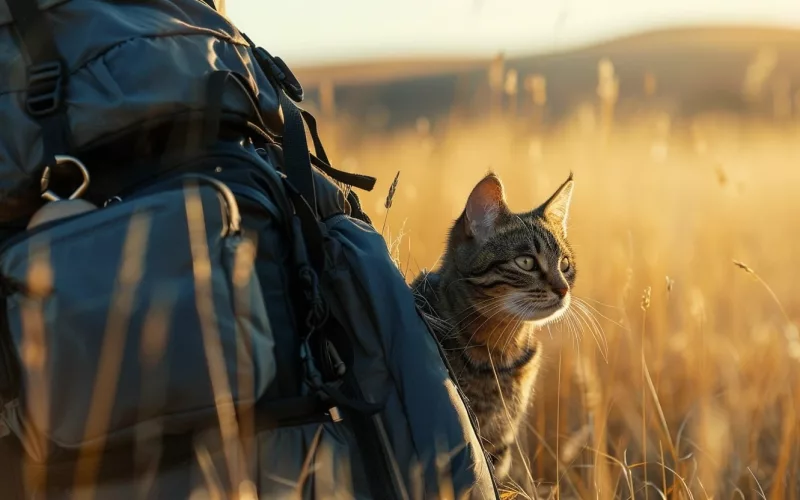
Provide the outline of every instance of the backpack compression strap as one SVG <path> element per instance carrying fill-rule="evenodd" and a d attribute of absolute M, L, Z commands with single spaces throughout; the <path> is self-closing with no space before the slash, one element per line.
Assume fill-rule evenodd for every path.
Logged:
<path fill-rule="evenodd" d="M 68 78 L 68 71 L 54 41 L 52 27 L 47 18 L 38 10 L 38 3 L 34 0 L 5 0 L 22 45 L 27 53 L 29 61 L 27 68 L 26 112 L 38 121 L 42 129 L 42 138 L 44 153 L 41 167 L 54 167 L 56 163 L 55 156 L 68 153 L 70 149 L 70 129 L 64 113 L 63 99 Z"/>
<path fill-rule="evenodd" d="M 376 181 L 374 177 L 342 171 L 331 166 L 318 134 L 316 120 L 309 112 L 298 107 L 295 103 L 302 102 L 304 95 L 302 87 L 297 79 L 289 68 L 281 58 L 273 56 L 263 48 L 255 44 L 245 33 L 240 33 L 250 46 L 258 64 L 266 76 L 270 79 L 277 91 L 280 105 L 284 114 L 284 136 L 294 135 L 297 131 L 302 131 L 302 144 L 297 147 L 291 146 L 297 151 L 295 156 L 298 160 L 301 154 L 308 155 L 308 148 L 305 139 L 305 130 L 304 121 L 308 127 L 315 149 L 316 156 L 312 162 L 315 166 L 333 179 L 363 190 L 372 191 Z M 289 121 L 294 123 L 290 126 L 286 126 Z M 299 152 L 302 146 L 303 152 Z"/>
<path fill-rule="evenodd" d="M 27 54 L 29 62 L 27 69 L 26 110 L 29 115 L 37 120 L 42 130 L 43 155 L 40 168 L 54 167 L 56 163 L 56 155 L 70 152 L 70 133 L 69 126 L 63 111 L 63 98 L 68 76 L 63 60 L 55 44 L 49 20 L 38 11 L 38 2 L 31 0 L 5 0 L 23 49 Z M 0 480 L 6 489 L 4 497 L 10 499 L 24 499 L 21 469 L 21 450 L 15 440 L 3 439 L 0 443 Z M 10 359 L 6 358 L 0 362 L 4 369 L 8 369 Z M 5 384 L 12 381 L 6 377 L 0 377 Z"/>

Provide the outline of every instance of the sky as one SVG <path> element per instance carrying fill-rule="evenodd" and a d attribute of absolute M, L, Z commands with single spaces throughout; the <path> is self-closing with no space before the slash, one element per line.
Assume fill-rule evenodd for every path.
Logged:
<path fill-rule="evenodd" d="M 227 14 L 235 24 L 258 44 L 284 59 L 291 66 L 393 57 L 438 56 L 487 56 L 502 51 L 509 55 L 542 52 L 578 45 L 651 28 L 691 24 L 750 24 L 800 27 L 800 0 L 279 0 L 226 0 Z"/>

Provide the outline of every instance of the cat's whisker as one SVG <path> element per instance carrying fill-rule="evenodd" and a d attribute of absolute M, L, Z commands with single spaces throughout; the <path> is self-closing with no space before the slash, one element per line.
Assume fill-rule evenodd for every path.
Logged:
<path fill-rule="evenodd" d="M 583 334 L 584 326 L 586 326 L 594 336 L 596 328 L 581 317 L 579 307 L 574 300 L 562 315 L 548 324 L 548 330 L 550 325 L 563 324 L 566 329 L 566 331 L 572 342 L 574 348 L 579 348 Z"/>
<path fill-rule="evenodd" d="M 454 315 L 453 320 L 461 321 L 467 318 L 473 314 L 479 314 L 493 308 L 495 305 L 502 305 L 507 298 L 505 295 L 500 297 L 496 297 L 477 303 L 460 314 Z"/>
<path fill-rule="evenodd" d="M 585 301 L 590 301 L 600 306 L 615 310 L 616 312 L 622 311 L 622 310 L 621 306 L 608 304 L 592 298 L 586 297 L 581 297 L 580 300 Z M 574 294 L 572 298 L 577 298 Z"/>
<path fill-rule="evenodd" d="M 604 315 L 600 311 L 590 304 L 586 302 L 587 299 L 579 297 L 573 295 L 573 300 L 587 307 L 595 314 L 617 326 L 627 331 L 629 330 L 629 328 L 614 320 Z M 621 310 L 618 306 L 613 308 L 617 310 Z"/>
<path fill-rule="evenodd" d="M 489 348 L 489 357 L 491 361 L 492 355 L 495 349 L 497 344 L 504 339 L 505 333 L 508 329 L 508 327 L 515 323 L 520 314 L 516 312 L 512 318 L 503 324 L 503 328 L 500 333 L 497 337 L 497 343 L 493 342 L 494 346 Z M 496 326 L 493 328 L 490 336 L 493 336 L 496 331 L 498 325 L 494 325 Z M 511 328 L 511 334 L 515 333 L 515 329 Z M 503 352 L 504 348 L 501 352 L 501 357 Z"/>
<path fill-rule="evenodd" d="M 592 335 L 604 359 L 607 360 L 608 352 L 608 346 L 606 336 L 601 324 L 594 316 L 591 311 L 586 309 L 584 304 L 579 301 L 573 302 L 574 308 L 570 307 L 564 315 L 559 320 L 563 319 L 567 326 L 568 331 L 573 340 L 574 347 L 579 348 L 584 329 L 588 330 Z"/>
<path fill-rule="evenodd" d="M 488 322 L 495 316 L 505 308 L 499 307 L 498 311 L 494 312 L 491 316 L 487 317 L 485 321 L 475 329 L 469 339 L 467 340 L 466 345 L 471 345 L 472 340 L 475 336 L 487 322 Z M 497 326 L 496 324 L 492 332 L 496 330 Z M 491 354 L 488 355 L 491 361 Z M 466 370 L 466 364 L 464 368 Z M 462 375 L 458 375 L 459 378 Z M 462 371 L 463 374 L 463 368 Z"/>
<path fill-rule="evenodd" d="M 504 327 L 499 336 L 498 341 L 502 341 L 505 335 L 506 330 L 514 323 L 514 327 L 510 331 L 512 335 L 508 338 L 513 338 L 513 334 L 514 334 L 518 331 L 519 321 L 520 317 L 525 314 L 525 310 L 521 313 L 515 313 L 513 317 L 505 322 L 504 323 Z M 496 330 L 499 325 L 496 324 L 490 333 L 487 337 L 492 337 Z M 519 307 L 521 305 L 518 300 L 511 302 L 511 306 Z M 483 325 L 476 330 L 476 331 L 471 338 L 472 338 Z M 491 352 L 494 350 L 490 348 L 489 353 L 491 359 Z"/>
<path fill-rule="evenodd" d="M 553 334 L 551 328 L 551 324 L 546 324 L 548 325 L 545 325 L 547 329 L 551 340 L 553 339 Z"/>
<path fill-rule="evenodd" d="M 597 333 L 598 337 L 603 340 L 603 348 L 607 356 L 608 352 L 608 342 L 604 327 L 602 325 L 597 319 L 591 311 L 581 308 L 583 313 L 590 321 L 594 325 L 594 329 Z"/>
<path fill-rule="evenodd" d="M 486 304 L 499 301 L 507 298 L 507 294 L 504 295 L 496 296 L 474 301 L 461 310 L 454 313 L 456 315 L 464 313 Z"/>
<path fill-rule="evenodd" d="M 460 335 L 464 331 L 476 321 L 483 317 L 489 312 L 493 313 L 488 317 L 487 317 L 483 324 L 476 328 L 472 338 L 471 336 L 468 342 L 469 343 L 480 328 L 489 320 L 504 310 L 504 303 L 501 301 L 486 307 L 481 311 L 475 311 L 475 317 L 466 323 L 462 322 L 471 316 L 469 315 L 465 316 L 462 320 L 455 322 L 450 331 L 446 332 L 449 335 L 454 332 Z"/>
<path fill-rule="evenodd" d="M 503 346 L 500 350 L 500 355 L 502 360 L 503 354 L 507 352 L 508 346 L 512 340 L 515 340 L 521 322 L 520 320 L 527 312 L 527 307 L 522 313 L 515 316 L 514 325 L 509 331 L 509 333 L 506 338 L 506 330 L 511 324 L 510 322 L 507 324 L 498 340 L 500 343 L 505 337 L 505 341 Z"/>
<path fill-rule="evenodd" d="M 571 310 L 574 319 L 578 328 L 581 332 L 588 331 L 594 338 L 595 334 L 595 331 L 593 327 L 593 324 L 587 321 L 583 313 L 584 311 L 579 304 L 575 303 Z"/>
<path fill-rule="evenodd" d="M 460 334 L 460 331 L 466 328 L 487 313 L 493 311 L 499 312 L 498 309 L 502 308 L 506 295 L 500 297 L 496 297 L 479 302 L 475 307 L 468 307 L 463 311 L 469 314 L 461 314 L 462 317 L 454 316 L 449 322 L 440 318 L 436 318 L 436 322 L 447 326 L 444 328 L 440 328 L 440 339 L 449 339 Z M 465 324 L 462 322 L 474 314 L 475 318 Z"/>
<path fill-rule="evenodd" d="M 602 326 L 592 314 L 591 311 L 587 310 L 582 304 L 576 302 L 576 312 L 580 312 L 579 317 L 582 318 L 583 323 L 588 327 L 605 361 L 607 361 L 608 353 L 608 346 L 606 337 Z"/>
<path fill-rule="evenodd" d="M 502 352 L 506 351 L 510 342 L 515 338 L 516 334 L 519 330 L 521 324 L 527 322 L 524 318 L 528 317 L 539 308 L 535 304 L 528 304 L 523 311 L 517 318 L 516 324 L 514 326 L 511 330 L 511 334 L 506 341 L 501 351 Z M 533 328 L 532 324 L 529 328 Z"/>
<path fill-rule="evenodd" d="M 574 347 L 579 347 L 582 337 L 582 329 L 579 321 L 575 314 L 577 314 L 571 306 L 563 316 L 563 318 L 567 325 L 568 332 L 571 338 Z"/>
<path fill-rule="evenodd" d="M 591 324 L 593 329 L 603 341 L 606 352 L 608 348 L 607 341 L 604 328 L 600 322 L 596 317 L 595 314 L 599 314 L 585 303 L 578 299 L 575 303 L 577 310 L 584 314 L 587 319 Z"/>
<path fill-rule="evenodd" d="M 486 319 L 482 324 L 475 328 L 473 333 L 467 343 L 471 342 L 472 339 L 477 332 L 490 320 L 494 318 L 497 314 L 501 312 L 505 312 L 505 304 L 502 300 L 495 305 L 487 309 L 486 313 L 489 310 L 495 311 L 489 316 Z M 463 330 L 470 326 L 474 322 L 479 318 L 475 318 L 469 322 L 458 326 Z M 483 316 L 482 313 L 479 317 Z M 503 297 L 504 300 L 507 297 Z"/>
<path fill-rule="evenodd" d="M 495 305 L 502 303 L 507 297 L 505 296 L 500 296 L 498 297 L 494 297 L 482 300 L 469 305 L 457 313 L 453 314 L 450 319 L 453 322 L 457 323 L 464 320 L 474 314 L 484 312 L 490 309 Z"/>
<path fill-rule="evenodd" d="M 572 341 L 574 346 L 578 345 L 580 341 L 580 328 L 576 325 L 574 315 L 575 315 L 574 311 L 570 308 L 559 320 L 559 321 L 563 320 L 566 325 L 568 334 Z"/>
<path fill-rule="evenodd" d="M 576 329 L 580 332 L 582 340 L 584 331 L 588 330 L 590 334 L 594 337 L 594 332 L 590 325 L 580 313 L 581 311 L 580 307 L 576 305 L 575 307 L 571 309 L 573 320 L 575 321 Z"/>
<path fill-rule="evenodd" d="M 568 328 L 572 341 L 575 346 L 579 345 L 581 336 L 581 332 L 579 327 L 575 322 L 575 313 L 571 308 L 565 315 L 565 321 L 567 322 Z"/>

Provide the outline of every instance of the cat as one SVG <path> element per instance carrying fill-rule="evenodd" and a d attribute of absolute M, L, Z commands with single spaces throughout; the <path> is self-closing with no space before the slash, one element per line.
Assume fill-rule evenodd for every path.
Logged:
<path fill-rule="evenodd" d="M 457 381 L 477 418 L 479 435 L 493 464 L 497 481 L 501 482 L 509 476 L 519 428 L 528 408 L 541 362 L 541 344 L 535 334 L 537 329 L 562 316 L 569 308 L 576 275 L 572 249 L 567 240 L 567 221 L 574 183 L 572 175 L 539 207 L 527 213 L 512 213 L 507 206 L 502 182 L 496 174 L 488 173 L 471 191 L 463 211 L 451 228 L 440 267 L 432 272 L 423 270 L 411 284 L 418 305 L 428 320 L 447 357 Z"/>

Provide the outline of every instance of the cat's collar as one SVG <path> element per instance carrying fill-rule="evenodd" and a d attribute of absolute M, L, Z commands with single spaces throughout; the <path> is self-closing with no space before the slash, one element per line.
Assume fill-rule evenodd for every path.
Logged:
<path fill-rule="evenodd" d="M 491 363 L 483 363 L 479 364 L 474 362 L 467 354 L 466 349 L 462 350 L 461 354 L 464 361 L 471 369 L 478 372 L 487 373 L 507 374 L 512 373 L 520 369 L 529 363 L 537 353 L 537 348 L 535 345 L 526 349 L 523 354 L 512 362 L 508 364 L 498 366 Z"/>

